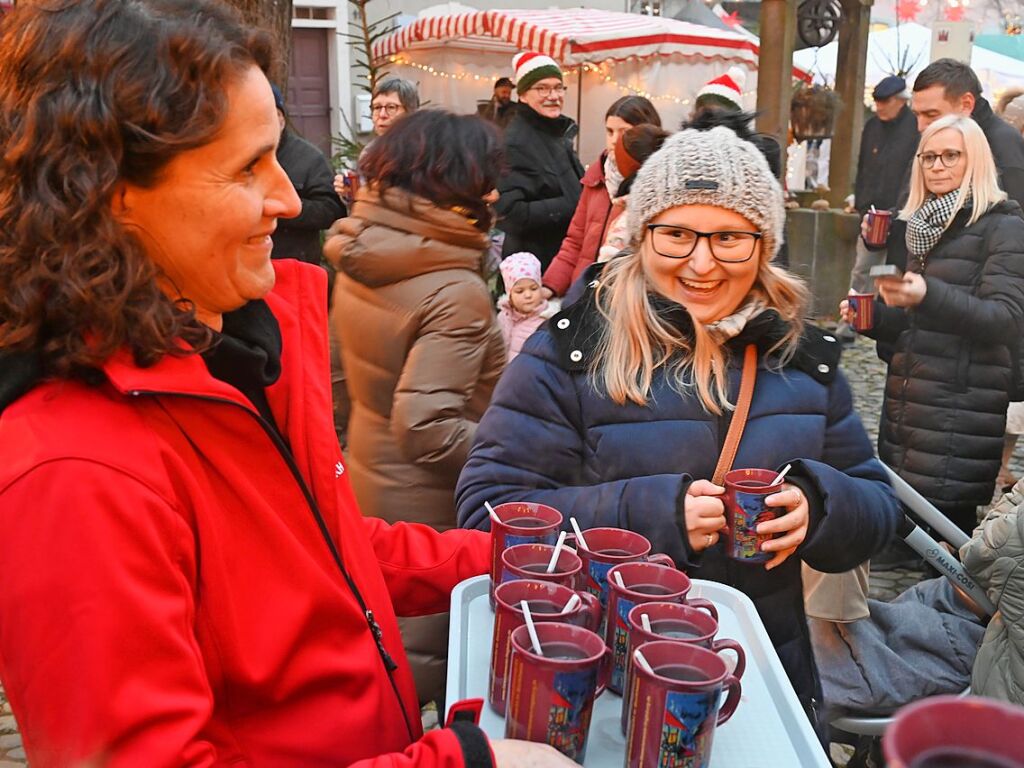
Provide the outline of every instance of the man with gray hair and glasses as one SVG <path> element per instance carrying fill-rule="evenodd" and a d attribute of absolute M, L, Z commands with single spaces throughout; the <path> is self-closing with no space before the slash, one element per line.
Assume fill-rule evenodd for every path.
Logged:
<path fill-rule="evenodd" d="M 575 121 L 563 114 L 565 90 L 561 69 L 553 59 L 540 53 L 522 51 L 513 58 L 520 107 L 505 131 L 506 172 L 498 182 L 499 199 L 495 207 L 499 217 L 498 228 L 505 233 L 503 256 L 524 251 L 534 254 L 546 269 L 558 251 L 580 198 L 583 168 L 571 144 L 577 129 Z"/>

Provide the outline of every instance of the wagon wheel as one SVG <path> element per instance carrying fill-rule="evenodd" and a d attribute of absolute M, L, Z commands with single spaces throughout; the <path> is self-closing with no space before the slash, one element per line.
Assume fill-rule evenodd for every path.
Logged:
<path fill-rule="evenodd" d="M 804 0 L 798 5 L 797 16 L 798 35 L 807 46 L 816 47 L 826 45 L 834 39 L 837 33 L 841 17 L 841 7 L 838 0 Z"/>

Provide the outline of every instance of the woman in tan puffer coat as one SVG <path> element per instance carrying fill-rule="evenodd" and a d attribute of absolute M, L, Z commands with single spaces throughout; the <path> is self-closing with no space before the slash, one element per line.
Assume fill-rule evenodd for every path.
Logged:
<path fill-rule="evenodd" d="M 987 628 L 974 663 L 971 686 L 974 693 L 1024 705 L 1024 479 L 1020 481 L 995 504 L 975 531 L 971 540 L 960 549 L 964 566 L 986 590 L 997 609 Z"/>
<path fill-rule="evenodd" d="M 347 455 L 350 479 L 363 513 L 388 520 L 425 523 L 440 531 L 455 527 L 454 489 L 478 425 L 505 362 L 504 346 L 482 270 L 500 165 L 500 148 L 494 128 L 478 118 L 457 116 L 438 110 L 422 110 L 402 119 L 366 151 L 360 165 L 367 182 L 359 191 L 350 216 L 335 223 L 324 252 L 337 269 L 332 320 L 340 345 L 352 404 Z M 441 699 L 445 684 L 446 615 L 402 619 L 402 631 L 422 702 Z"/>

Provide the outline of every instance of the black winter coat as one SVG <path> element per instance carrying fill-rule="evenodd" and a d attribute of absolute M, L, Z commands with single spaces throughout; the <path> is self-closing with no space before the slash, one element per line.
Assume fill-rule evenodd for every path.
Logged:
<path fill-rule="evenodd" d="M 880 351 L 891 349 L 879 435 L 879 456 L 913 487 L 943 511 L 990 503 L 1001 460 L 1006 413 L 1013 378 L 1014 360 L 1024 326 L 1024 220 L 1018 203 L 1004 200 L 972 225 L 964 227 L 968 214 L 962 211 L 925 259 L 923 272 L 928 290 L 920 306 L 907 310 L 875 303 L 876 323 L 866 334 L 879 341 Z M 890 243 L 905 253 L 905 243 Z"/>
<path fill-rule="evenodd" d="M 875 115 L 865 123 L 862 135 L 855 187 L 855 204 L 858 211 L 864 215 L 872 206 L 880 210 L 896 209 L 917 149 L 919 137 L 914 113 L 906 105 L 892 121 L 882 121 Z"/>
<path fill-rule="evenodd" d="M 585 171 L 570 143 L 576 129 L 574 121 L 564 115 L 554 119 L 544 117 L 528 106 L 522 104 L 505 130 L 506 171 L 497 183 L 500 197 L 495 207 L 499 217 L 498 226 L 506 235 L 503 247 L 503 257 L 519 251 L 531 251 L 540 261 L 545 270 L 559 250 L 581 195 L 581 179 Z"/>
<path fill-rule="evenodd" d="M 978 98 L 971 116 L 982 129 L 990 146 L 999 176 L 1000 187 L 1007 192 L 1010 200 L 1015 201 L 1024 207 L 1024 138 L 1019 131 L 995 114 L 985 98 Z"/>
<path fill-rule="evenodd" d="M 320 231 L 329 228 L 333 222 L 345 215 L 345 209 L 333 186 L 334 173 L 324 155 L 318 148 L 289 130 L 284 130 L 277 152 L 277 159 L 292 183 L 302 203 L 300 215 L 291 219 L 280 219 L 273 237 L 272 258 L 293 258 L 317 265 L 321 263 Z"/>
<path fill-rule="evenodd" d="M 899 519 L 899 508 L 853 406 L 849 386 L 837 367 L 841 350 L 833 335 L 808 326 L 797 354 L 780 370 L 778 359 L 765 357 L 787 328 L 776 313 L 767 311 L 752 320 L 740 336 L 731 341 L 730 392 L 737 397 L 744 347 L 751 342 L 763 350 L 753 400 L 734 466 L 778 469 L 793 462 L 788 478 L 804 491 L 811 509 L 808 536 L 795 555 L 771 571 L 727 560 L 721 543 L 697 555 L 689 547 L 681 525 L 682 502 L 691 481 L 712 476 L 728 427 L 728 417 L 710 414 L 690 389 L 681 394 L 672 387 L 665 365 L 655 372 L 649 404 L 617 404 L 598 391 L 588 370 L 603 321 L 590 290 L 533 335 L 503 375 L 476 433 L 475 441 L 455 492 L 460 526 L 489 528 L 484 502 L 533 501 L 555 506 L 567 518 L 575 516 L 582 528 L 613 526 L 635 530 L 648 538 L 656 551 L 668 554 L 692 577 L 729 584 L 750 596 L 804 706 L 820 693 L 803 606 L 800 559 L 821 571 L 840 572 L 853 568 L 883 547 Z M 683 334 L 693 334 L 689 316 L 681 305 L 671 305 L 666 314 Z"/>

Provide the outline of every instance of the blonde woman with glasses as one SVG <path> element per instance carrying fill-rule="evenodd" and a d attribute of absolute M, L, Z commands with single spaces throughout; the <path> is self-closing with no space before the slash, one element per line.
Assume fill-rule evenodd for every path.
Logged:
<path fill-rule="evenodd" d="M 877 280 L 880 299 L 876 299 L 874 328 L 865 334 L 879 341 L 883 355 L 891 351 L 879 435 L 879 456 L 967 533 L 975 528 L 977 506 L 989 504 L 1000 465 L 1006 414 L 1011 390 L 1017 385 L 1018 353 L 1024 316 L 1024 220 L 1020 209 L 999 187 L 991 150 L 979 126 L 967 117 L 947 116 L 931 124 L 923 133 L 912 172 L 909 199 L 899 216 L 908 222 L 905 241 L 907 273 Z M 849 310 L 845 300 L 839 307 L 848 318 Z M 890 246 L 890 259 L 903 255 Z"/>
<path fill-rule="evenodd" d="M 529 501 L 548 503 L 587 527 L 612 526 L 637 530 L 692 575 L 733 585 L 752 598 L 801 700 L 811 714 L 821 694 L 803 610 L 800 561 L 829 573 L 850 570 L 882 547 L 895 528 L 898 508 L 852 404 L 848 384 L 837 370 L 840 348 L 834 337 L 803 322 L 807 294 L 800 280 L 770 263 L 781 243 L 784 212 L 781 189 L 759 149 L 744 136 L 710 120 L 706 130 L 686 129 L 674 135 L 637 171 L 627 211 L 632 252 L 590 269 L 587 293 L 533 335 L 506 371 L 485 414 L 455 493 L 461 526 L 488 528 L 484 502 Z M 759 523 L 758 533 L 779 535 L 759 545 L 769 560 L 752 566 L 727 559 L 720 533 L 725 523 L 721 486 L 712 482 L 737 401 L 742 371 L 748 357 L 757 373 L 749 412 L 733 467 L 777 469 L 793 464 L 782 491 L 766 500 L 783 511 L 776 520 Z"/>

